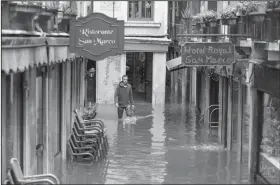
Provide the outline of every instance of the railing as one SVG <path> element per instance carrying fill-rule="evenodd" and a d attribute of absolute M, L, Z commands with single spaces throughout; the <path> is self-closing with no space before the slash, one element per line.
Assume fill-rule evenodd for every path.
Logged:
<path fill-rule="evenodd" d="M 170 36 L 171 40 L 178 40 L 177 35 L 182 34 L 184 34 L 186 31 L 186 26 L 183 24 L 179 24 L 177 23 L 173 25 L 172 23 L 168 23 L 168 35 Z"/>
<path fill-rule="evenodd" d="M 271 41 L 280 40 L 280 17 L 275 15 L 269 12 L 263 22 L 254 22 L 250 16 L 243 16 L 238 18 L 238 23 L 237 21 L 236 28 L 237 34 L 243 34 L 250 35 L 252 36 L 252 40 L 257 41 Z"/>
<path fill-rule="evenodd" d="M 240 40 L 244 40 L 250 37 L 254 41 L 263 41 L 272 42 L 280 39 L 280 12 L 268 12 L 265 16 L 263 21 L 254 21 L 253 16 L 241 16 L 237 18 L 237 24 L 224 26 L 221 21 L 217 21 L 217 27 L 210 27 L 208 23 L 192 25 L 192 34 L 215 34 L 242 35 L 240 36 L 228 36 L 229 41 L 234 42 Z M 210 37 L 204 36 L 197 36 L 204 39 L 212 38 L 211 41 L 217 41 L 217 38 L 212 36 Z M 222 31 L 225 27 L 226 30 Z M 188 36 L 190 33 L 188 31 Z"/>

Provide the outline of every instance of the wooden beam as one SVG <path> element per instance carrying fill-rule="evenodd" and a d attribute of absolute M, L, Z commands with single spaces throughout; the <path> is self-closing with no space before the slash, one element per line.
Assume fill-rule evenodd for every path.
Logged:
<path fill-rule="evenodd" d="M 45 73 L 43 75 L 43 80 L 42 84 L 43 88 L 43 125 L 43 129 L 45 136 L 44 135 L 43 140 L 45 151 L 43 157 L 43 164 L 44 168 L 43 169 L 43 173 L 49 173 L 49 160 L 50 156 L 49 152 L 48 152 L 51 147 L 51 142 L 49 139 L 50 132 L 49 131 L 50 129 L 49 114 L 49 75 L 50 67 L 46 67 L 47 69 Z"/>
<path fill-rule="evenodd" d="M 221 75 L 219 78 L 219 93 L 218 98 L 219 104 L 219 108 L 218 112 L 219 112 L 218 118 L 219 122 L 218 129 L 218 134 L 219 142 L 222 142 L 222 130 L 223 130 L 222 128 L 224 123 L 223 122 L 223 108 L 224 110 L 223 103 L 223 98 L 224 100 L 223 95 L 224 95 L 223 92 L 223 87 L 224 89 L 223 85 L 224 85 L 223 83 L 224 79 Z"/>
<path fill-rule="evenodd" d="M 28 162 L 30 161 L 30 142 L 28 138 L 29 138 L 29 129 L 28 125 L 29 121 L 29 116 L 28 112 L 29 108 L 29 86 L 30 73 L 30 69 L 24 72 L 23 86 L 24 86 L 23 96 L 24 94 L 23 103 L 23 131 L 24 129 L 23 138 L 24 142 L 23 143 L 24 147 L 23 148 L 23 159 L 24 157 L 23 164 L 23 174 L 25 175 L 29 175 L 28 172 L 28 171 L 30 167 Z"/>
<path fill-rule="evenodd" d="M 2 179 L 1 183 L 3 183 L 3 182 L 6 177 L 7 162 L 7 158 L 6 154 L 7 148 L 6 142 L 7 143 L 6 133 L 7 121 L 7 115 L 6 117 L 7 111 L 7 93 L 6 95 L 7 90 L 7 86 L 6 81 L 7 83 L 6 75 L 1 74 L 1 106 L 2 104 L 1 111 L 1 131 L 2 135 L 1 137 L 2 151 L 1 156 L 2 164 L 2 172 L 1 174 L 3 179 Z"/>
<path fill-rule="evenodd" d="M 186 102 L 186 96 L 187 90 L 186 92 L 187 88 L 187 68 L 183 68 L 185 69 L 181 69 L 183 74 L 182 75 L 181 84 L 182 82 L 182 103 L 185 104 Z"/>
<path fill-rule="evenodd" d="M 66 160 L 67 156 L 67 137 L 68 139 L 67 130 L 67 125 L 66 118 L 67 114 L 66 109 L 66 98 L 67 84 L 66 80 L 67 76 L 66 70 L 66 63 L 63 63 L 62 66 L 62 74 L 60 74 L 62 79 L 62 95 L 61 93 L 62 97 L 62 108 L 61 112 L 62 116 L 61 136 L 61 144 L 62 160 Z"/>
<path fill-rule="evenodd" d="M 191 68 L 191 87 L 192 91 L 191 91 L 192 93 L 191 94 L 193 107 L 194 105 L 196 108 L 197 104 L 197 93 L 196 95 L 197 91 L 197 72 L 196 68 Z"/>
<path fill-rule="evenodd" d="M 231 84 L 228 88 L 228 97 L 227 110 L 228 108 L 227 115 L 227 149 L 231 151 L 232 149 L 232 108 L 233 90 Z"/>
<path fill-rule="evenodd" d="M 261 140 L 260 142 L 261 136 L 260 138 L 261 130 L 261 126 L 259 126 L 263 124 L 263 102 L 264 94 L 256 89 L 252 86 L 248 86 L 248 91 L 249 91 L 248 95 L 249 109 L 249 116 L 250 114 L 249 121 L 249 151 L 248 164 L 249 178 L 251 183 L 255 183 L 255 175 L 258 171 L 257 167 L 259 150 L 260 146 L 259 147 Z M 249 67 L 249 71 L 252 71 L 254 64 L 250 64 Z M 249 85 L 253 84 L 254 78 L 253 77 L 251 84 Z"/>
<path fill-rule="evenodd" d="M 237 112 L 238 110 L 237 116 L 238 120 L 237 125 L 237 148 L 238 146 L 237 153 L 237 159 L 238 161 L 242 161 L 243 145 L 242 146 L 243 136 L 243 93 L 242 78 L 239 78 L 239 82 L 238 97 L 238 105 Z"/>
<path fill-rule="evenodd" d="M 210 102 L 210 77 L 208 76 L 208 72 L 205 72 L 205 103 L 204 118 L 204 123 L 207 129 L 209 125 L 209 112 L 208 108 L 210 105 L 209 106 Z"/>
<path fill-rule="evenodd" d="M 227 125 L 228 125 L 227 121 L 228 103 L 228 79 L 226 77 L 222 77 L 223 79 L 223 108 L 222 112 L 223 110 L 222 120 L 223 124 L 222 125 L 222 139 L 223 145 L 226 149 L 227 143 Z"/>

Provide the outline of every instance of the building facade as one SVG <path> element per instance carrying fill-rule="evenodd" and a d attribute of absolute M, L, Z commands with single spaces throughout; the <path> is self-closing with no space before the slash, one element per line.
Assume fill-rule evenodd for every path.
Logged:
<path fill-rule="evenodd" d="M 77 2 L 77 13 L 79 18 L 87 15 L 92 12 L 98 12 L 117 19 L 125 21 L 125 53 L 121 55 L 109 57 L 100 61 L 95 61 L 94 65 L 96 69 L 96 102 L 100 104 L 114 104 L 114 93 L 116 86 L 120 81 L 122 75 L 127 74 L 129 77 L 129 82 L 132 86 L 136 101 L 147 101 L 156 104 L 160 104 L 165 103 L 165 98 L 166 68 L 165 64 L 166 60 L 166 55 L 170 41 L 167 37 L 167 21 L 168 1 L 162 1 L 96 1 L 92 2 L 88 1 Z"/>
<path fill-rule="evenodd" d="M 190 19 L 185 18 L 190 21 L 191 26 L 186 28 L 185 34 L 198 34 L 190 36 L 186 35 L 181 41 L 183 43 L 187 41 L 196 42 L 231 42 L 235 48 L 235 60 L 232 66 L 195 67 L 186 67 L 178 61 L 182 61 L 181 56 L 167 62 L 171 67 L 171 86 L 175 95 L 182 95 L 179 100 L 186 102 L 186 96 L 194 107 L 199 110 L 200 114 L 199 120 L 204 122 L 205 126 L 211 129 L 217 129 L 219 140 L 231 152 L 233 145 L 233 140 L 236 144 L 238 152 L 237 158 L 240 162 L 244 160 L 244 152 L 246 143 L 249 147 L 248 166 L 251 182 L 255 183 L 276 184 L 280 184 L 279 173 L 280 169 L 279 152 L 279 136 L 280 122 L 279 118 L 280 114 L 279 110 L 279 73 L 280 54 L 279 45 L 280 42 L 279 1 L 260 2 L 257 6 L 257 2 L 209 2 L 200 2 L 200 11 L 194 13 L 190 13 Z M 209 10 L 216 12 L 219 10 L 229 10 L 224 12 L 223 17 L 217 17 L 211 21 L 207 21 L 206 17 L 210 14 Z M 227 18 L 228 12 L 236 12 L 235 16 Z M 192 6 L 185 6 L 188 12 L 193 12 Z M 248 6 L 251 6 L 251 12 L 242 11 Z M 197 22 L 194 18 L 198 16 L 204 17 Z M 209 124 L 215 123 L 215 128 Z M 210 34 L 221 34 L 212 36 Z"/>
<path fill-rule="evenodd" d="M 57 30 L 58 27 L 62 28 L 66 28 L 69 23 L 69 16 L 64 12 L 61 19 L 57 19 L 58 8 L 52 7 L 47 8 L 35 2 L 29 2 L 27 3 L 2 1 L 2 30 L 1 87 L 1 101 L 2 155 L 2 180 L 5 181 L 7 169 L 11 167 L 9 162 L 11 158 L 17 158 L 22 169 L 24 175 L 30 175 L 46 173 L 51 173 L 58 175 L 61 161 L 66 159 L 67 153 L 67 137 L 71 130 L 73 110 L 84 105 L 85 67 L 85 60 L 81 57 L 74 54 L 69 51 L 69 34 L 64 30 Z"/>

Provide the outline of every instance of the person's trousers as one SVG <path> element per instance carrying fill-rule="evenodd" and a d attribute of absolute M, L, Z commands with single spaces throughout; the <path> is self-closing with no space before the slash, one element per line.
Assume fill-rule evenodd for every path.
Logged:
<path fill-rule="evenodd" d="M 124 109 L 126 111 L 126 115 L 129 116 L 131 116 L 129 112 L 128 111 L 127 107 L 118 107 L 118 117 L 120 120 L 123 116 Z"/>

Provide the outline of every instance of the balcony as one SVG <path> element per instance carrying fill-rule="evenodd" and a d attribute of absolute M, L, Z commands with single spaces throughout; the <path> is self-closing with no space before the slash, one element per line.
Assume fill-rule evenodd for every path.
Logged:
<path fill-rule="evenodd" d="M 61 7 L 58 1 L 52 3 L 52 1 L 48 2 L 38 2 L 34 1 L 30 2 L 20 1 L 15 1 L 11 2 L 7 1 L 1 1 L 2 9 L 2 29 L 10 32 L 12 31 L 15 33 L 21 31 L 21 33 L 24 33 L 31 32 L 29 33 L 42 32 L 48 33 L 53 32 L 67 32 L 70 30 L 65 28 L 64 20 L 75 19 L 76 15 L 69 18 L 67 16 L 69 13 L 69 9 L 71 9 L 68 4 Z M 69 26 L 69 21 L 65 21 L 68 23 L 68 28 Z M 70 12 L 71 16 L 74 13 Z"/>

